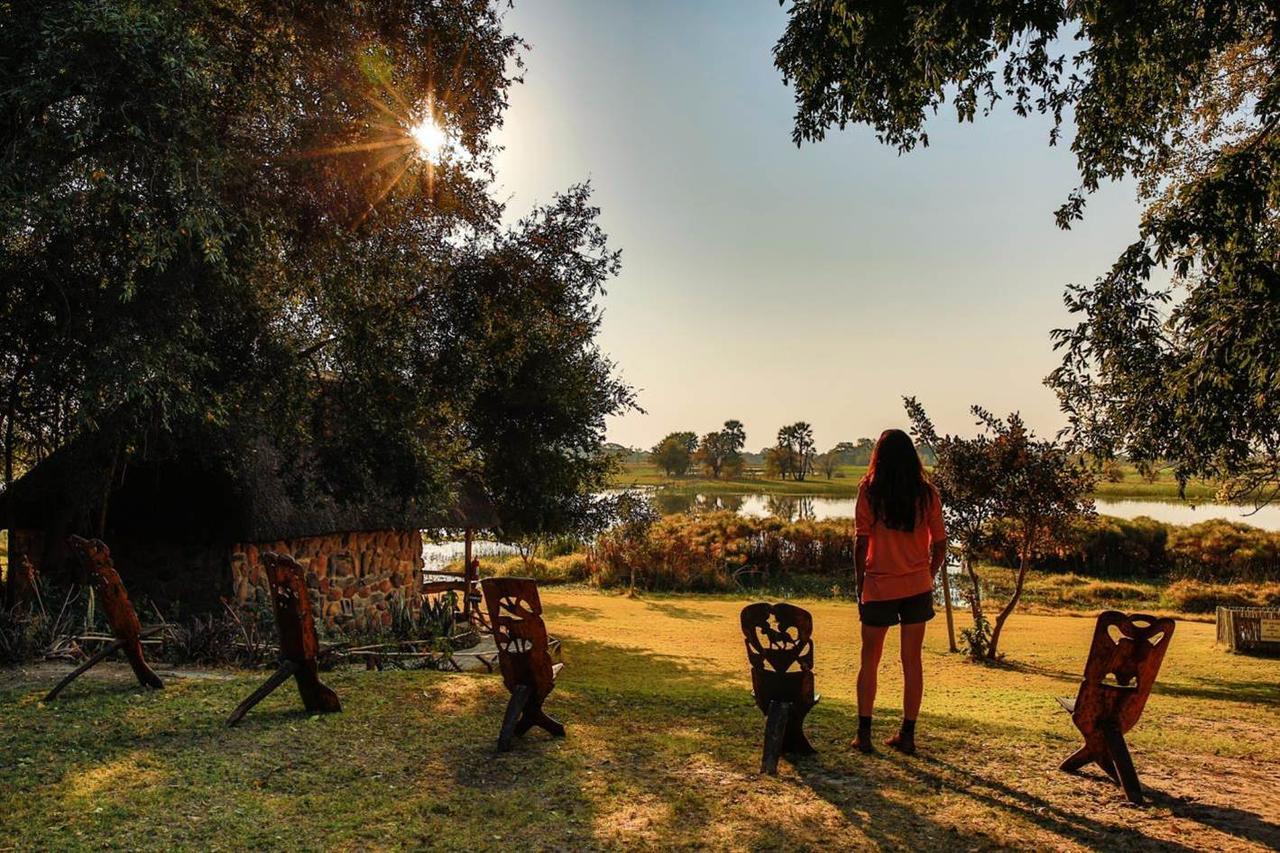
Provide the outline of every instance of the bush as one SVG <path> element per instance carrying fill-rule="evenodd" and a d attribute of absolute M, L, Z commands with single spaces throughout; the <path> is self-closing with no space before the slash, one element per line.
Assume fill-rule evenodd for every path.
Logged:
<path fill-rule="evenodd" d="M 1184 527 L 1173 527 L 1169 537 L 1168 550 L 1172 563 L 1182 572 L 1196 576 L 1215 578 L 1230 578 L 1240 580 L 1272 580 L 1280 578 L 1280 533 L 1267 531 L 1238 522 L 1216 519 Z"/>
<path fill-rule="evenodd" d="M 1280 607 L 1280 583 L 1258 584 L 1220 584 L 1191 579 L 1183 579 L 1170 584 L 1165 590 L 1161 599 L 1161 605 L 1169 609 L 1189 613 L 1213 613 L 1218 606 L 1235 607 Z"/>
<path fill-rule="evenodd" d="M 1188 526 L 1169 525 L 1144 516 L 1129 520 L 1108 516 L 1098 516 L 1073 523 L 1068 530 L 1034 556 L 1032 566 L 1041 570 L 1073 572 L 1101 577 L 1161 576 L 1171 573 L 1205 579 L 1251 581 L 1280 580 L 1280 533 L 1218 518 Z M 982 561 L 1004 566 L 1016 566 L 1017 555 L 1007 522 L 999 521 L 992 525 L 989 543 L 978 556 Z"/>
<path fill-rule="evenodd" d="M 972 626 L 962 628 L 960 642 L 961 650 L 974 661 L 981 661 L 986 659 L 992 636 L 992 624 L 983 616 L 979 616 Z"/>
<path fill-rule="evenodd" d="M 485 576 L 504 577 L 529 577 L 543 584 L 578 582 L 588 579 L 589 571 L 588 556 L 584 553 L 571 553 L 548 559 L 532 557 L 526 562 L 516 554 L 504 559 L 495 559 L 482 563 L 481 573 Z"/>
<path fill-rule="evenodd" d="M 0 608 L 0 665 L 12 665 L 42 657 L 52 649 L 59 638 L 73 632 L 75 624 L 84 619 L 83 597 L 74 590 L 63 592 L 54 589 L 42 578 L 37 578 L 33 601 Z"/>
<path fill-rule="evenodd" d="M 800 521 L 789 523 L 776 518 L 752 518 L 724 512 L 695 515 L 674 515 L 657 520 L 642 536 L 626 535 L 616 528 L 602 535 L 595 546 L 592 567 L 595 582 L 606 587 L 628 584 L 634 568 L 637 587 L 656 590 L 712 591 L 777 580 L 795 574 L 832 574 L 853 569 L 853 535 L 848 521 Z"/>

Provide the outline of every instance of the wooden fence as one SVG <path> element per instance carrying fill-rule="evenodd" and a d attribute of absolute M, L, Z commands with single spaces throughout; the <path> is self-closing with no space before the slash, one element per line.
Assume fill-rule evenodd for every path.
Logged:
<path fill-rule="evenodd" d="M 1257 651 L 1280 653 L 1280 608 L 1221 607 L 1217 607 L 1217 643 L 1231 650 L 1244 652 Z"/>

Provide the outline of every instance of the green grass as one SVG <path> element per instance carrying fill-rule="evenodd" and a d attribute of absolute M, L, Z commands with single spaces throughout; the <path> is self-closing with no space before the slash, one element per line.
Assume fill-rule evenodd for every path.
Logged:
<path fill-rule="evenodd" d="M 669 491 L 689 493 L 811 495 L 834 497 L 856 497 L 858 484 L 867 469 L 863 466 L 843 466 L 838 473 L 842 476 L 828 480 L 820 474 L 808 476 L 804 481 L 769 479 L 759 476 L 744 476 L 733 479 L 715 479 L 693 474 L 677 477 L 668 477 L 659 469 L 648 462 L 624 463 L 611 479 L 610 485 L 617 488 L 656 486 Z"/>
<path fill-rule="evenodd" d="M 734 479 L 713 479 L 694 473 L 678 477 L 669 477 L 649 462 L 624 462 L 611 478 L 610 485 L 616 488 L 643 487 L 651 486 L 678 493 L 780 494 L 837 497 L 856 497 L 859 482 L 866 471 L 866 466 L 841 466 L 835 478 L 828 480 L 822 474 L 811 475 L 801 482 L 765 478 L 761 476 L 746 476 Z M 1178 485 L 1168 470 L 1161 470 L 1156 480 L 1148 483 L 1131 463 L 1119 466 L 1123 478 L 1118 482 L 1110 482 L 1100 478 L 1093 493 L 1095 497 L 1174 501 L 1183 499 L 1178 492 Z M 1218 489 L 1217 484 L 1197 479 L 1186 486 L 1185 500 L 1206 501 L 1215 499 Z"/>
<path fill-rule="evenodd" d="M 814 601 L 817 686 L 823 697 L 807 728 L 820 753 L 795 764 L 784 761 L 777 779 L 757 775 L 762 718 L 751 702 L 737 613 L 744 600 L 727 597 L 658 596 L 633 599 L 579 589 L 549 588 L 543 592 L 549 629 L 563 639 L 566 668 L 546 708 L 569 727 L 564 741 L 533 731 L 505 756 L 492 751 L 506 693 L 496 675 L 344 671 L 324 676 L 343 698 L 344 713 L 308 719 L 288 686 L 267 699 L 234 731 L 222 727 L 224 715 L 260 681 L 263 673 L 233 673 L 228 681 L 171 678 L 167 690 L 145 695 L 123 681 L 81 679 L 52 707 L 37 701 L 55 674 L 33 678 L 0 670 L 0 849 L 174 848 L 397 849 L 425 847 L 480 850 L 666 847 L 755 848 L 882 847 L 936 850 L 1006 847 L 1065 849 L 1264 848 L 1275 843 L 1280 810 L 1273 791 L 1280 769 L 1280 699 L 1276 661 L 1228 655 L 1214 648 L 1212 625 L 1181 622 L 1144 718 L 1128 738 L 1153 805 L 1135 810 L 1098 771 L 1062 775 L 1055 767 L 1076 746 L 1077 735 L 1052 698 L 1075 692 L 1093 621 L 1064 615 L 1016 615 L 1006 630 L 1007 666 L 981 667 L 947 653 L 939 618 L 926 641 L 926 692 L 917 757 L 855 755 L 846 746 L 856 727 L 854 692 L 856 611 L 849 602 Z M 898 721 L 901 684 L 892 634 L 882 670 L 877 736 L 886 736 Z"/>

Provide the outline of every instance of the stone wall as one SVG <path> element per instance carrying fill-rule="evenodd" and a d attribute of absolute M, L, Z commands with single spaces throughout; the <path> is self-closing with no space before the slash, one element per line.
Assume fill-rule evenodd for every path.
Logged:
<path fill-rule="evenodd" d="M 416 594 L 420 586 L 423 563 L 420 531 L 389 531 L 351 532 L 265 543 L 239 544 L 233 547 L 230 560 L 236 602 L 243 605 L 255 602 L 269 607 L 270 595 L 260 554 L 265 551 L 290 553 L 303 567 L 313 609 L 317 619 L 333 627 L 364 627 L 389 624 L 391 620 L 390 601 L 398 595 Z"/>

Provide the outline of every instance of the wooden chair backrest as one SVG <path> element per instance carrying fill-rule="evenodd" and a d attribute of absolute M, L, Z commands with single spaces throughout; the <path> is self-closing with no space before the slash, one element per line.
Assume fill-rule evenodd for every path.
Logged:
<path fill-rule="evenodd" d="M 752 674 L 753 688 L 758 706 L 767 711 L 768 703 L 773 700 L 812 704 L 814 692 L 813 666 L 814 654 L 812 638 L 813 620 L 809 611 L 787 603 L 772 604 L 761 602 L 746 606 L 741 612 L 740 621 Z"/>
<path fill-rule="evenodd" d="M 531 578 L 485 578 L 481 583 L 505 685 L 510 691 L 521 685 L 528 685 L 536 697 L 545 697 L 554 687 L 554 670 L 548 650 L 548 638 L 542 615 L 542 608 L 536 582 Z"/>
<path fill-rule="evenodd" d="M 109 549 L 101 540 L 84 538 L 74 535 L 67 540 L 88 575 L 113 634 L 118 640 L 137 641 L 141 634 L 141 624 L 118 573 L 114 568 Z"/>
<path fill-rule="evenodd" d="M 295 662 L 312 661 L 318 656 L 319 646 L 313 615 L 302 567 L 291 555 L 264 551 L 261 555 L 272 597 L 274 613 L 278 630 L 282 657 Z"/>
<path fill-rule="evenodd" d="M 1173 618 L 1158 618 L 1143 614 L 1126 614 L 1116 611 L 1104 611 L 1098 618 L 1073 716 L 1082 731 L 1095 729 L 1101 720 L 1116 720 L 1122 733 L 1129 731 L 1138 721 L 1153 687 L 1175 628 Z"/>

